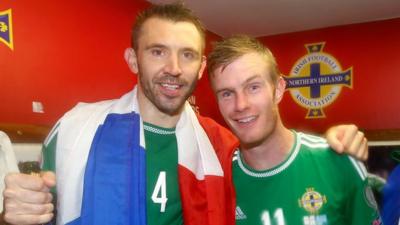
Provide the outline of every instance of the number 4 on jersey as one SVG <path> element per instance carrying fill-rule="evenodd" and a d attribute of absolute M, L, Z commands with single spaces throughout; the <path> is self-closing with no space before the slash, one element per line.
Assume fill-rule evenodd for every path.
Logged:
<path fill-rule="evenodd" d="M 151 198 L 154 203 L 162 204 L 161 205 L 160 213 L 161 212 L 165 212 L 166 203 L 167 203 L 166 186 L 166 173 L 165 171 L 161 171 L 159 175 L 154 189 Z"/>

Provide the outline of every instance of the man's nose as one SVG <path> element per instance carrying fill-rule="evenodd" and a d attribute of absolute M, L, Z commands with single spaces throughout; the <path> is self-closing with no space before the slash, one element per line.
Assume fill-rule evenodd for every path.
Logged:
<path fill-rule="evenodd" d="M 165 72 L 169 74 L 175 76 L 179 76 L 182 72 L 179 57 L 177 54 L 171 54 L 168 58 L 165 67 Z"/>
<path fill-rule="evenodd" d="M 235 110 L 238 111 L 243 111 L 247 109 L 249 105 L 249 102 L 246 95 L 247 94 L 239 93 L 236 95 L 235 106 Z"/>

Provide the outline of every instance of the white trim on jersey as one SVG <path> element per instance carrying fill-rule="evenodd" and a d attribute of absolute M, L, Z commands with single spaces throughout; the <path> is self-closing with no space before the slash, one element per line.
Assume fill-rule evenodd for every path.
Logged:
<path fill-rule="evenodd" d="M 294 160 L 298 154 L 301 146 L 300 142 L 302 137 L 295 132 L 294 133 L 296 140 L 294 145 L 294 149 L 289 158 L 280 165 L 274 169 L 263 172 L 255 172 L 251 171 L 245 167 L 242 161 L 240 154 L 237 154 L 238 162 L 239 167 L 240 167 L 243 172 L 250 176 L 261 178 L 263 178 L 273 176 L 281 172 L 287 168 Z"/>
<path fill-rule="evenodd" d="M 354 159 L 353 157 L 349 156 L 348 157 L 353 165 L 354 167 L 357 171 L 362 180 L 365 180 L 367 176 L 367 171 L 363 163 L 359 161 Z"/>
<path fill-rule="evenodd" d="M 149 125 L 145 124 L 143 124 L 143 129 L 152 133 L 163 135 L 172 135 L 176 133 L 175 130 L 164 130 L 159 128 L 153 127 Z"/>
<path fill-rule="evenodd" d="M 312 135 L 302 133 L 298 133 L 301 138 L 301 144 L 303 144 L 311 148 L 328 148 L 329 146 L 325 139 L 323 138 Z"/>
<path fill-rule="evenodd" d="M 302 135 L 303 135 L 304 138 L 310 140 L 311 142 L 326 143 L 326 139 L 323 138 L 319 136 L 311 135 L 313 134 L 308 134 L 300 132 L 297 132 Z"/>

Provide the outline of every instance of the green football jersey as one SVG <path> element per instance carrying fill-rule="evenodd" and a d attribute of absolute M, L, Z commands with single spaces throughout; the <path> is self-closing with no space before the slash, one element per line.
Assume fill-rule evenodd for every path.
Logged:
<path fill-rule="evenodd" d="M 236 225 L 353 225 L 380 224 L 380 218 L 377 210 L 377 206 L 371 191 L 367 184 L 365 167 L 360 163 L 347 155 L 339 155 L 331 150 L 324 139 L 306 134 L 294 132 L 296 141 L 287 158 L 281 163 L 275 167 L 264 171 L 256 171 L 244 163 L 238 150 L 233 159 L 233 175 L 237 198 L 236 215 Z"/>
<path fill-rule="evenodd" d="M 146 150 L 146 167 L 147 183 L 146 187 L 147 193 L 147 225 L 176 225 L 183 224 L 182 210 L 178 182 L 178 161 L 177 142 L 175 134 L 175 129 L 168 129 L 159 127 L 146 123 L 144 123 Z"/>
<path fill-rule="evenodd" d="M 147 178 L 146 189 L 147 217 L 147 225 L 179 225 L 183 224 L 182 210 L 178 182 L 178 163 L 177 142 L 174 129 L 161 128 L 144 122 L 144 130 L 146 149 L 146 174 Z M 49 141 L 47 141 L 42 150 L 43 156 L 43 162 L 42 166 L 43 170 L 55 171 L 55 152 L 58 134 L 55 133 L 50 135 Z"/>

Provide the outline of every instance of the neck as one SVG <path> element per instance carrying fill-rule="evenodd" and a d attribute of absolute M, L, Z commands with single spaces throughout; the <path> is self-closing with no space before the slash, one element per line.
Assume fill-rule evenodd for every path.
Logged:
<path fill-rule="evenodd" d="M 177 113 L 172 115 L 165 113 L 161 111 L 153 104 L 149 101 L 142 91 L 138 90 L 138 95 L 137 93 L 140 113 L 143 121 L 160 127 L 167 128 L 171 128 L 176 127 L 176 125 L 180 117 L 182 110 L 183 112 L 183 106 L 179 113 Z"/>
<path fill-rule="evenodd" d="M 295 139 L 293 132 L 288 129 L 279 121 L 277 125 L 270 135 L 262 142 L 258 146 L 247 148 L 241 145 L 241 153 L 243 158 L 247 165 L 256 170 L 265 170 L 270 169 L 278 165 L 284 161 L 288 156 L 293 145 L 294 145 Z"/>

